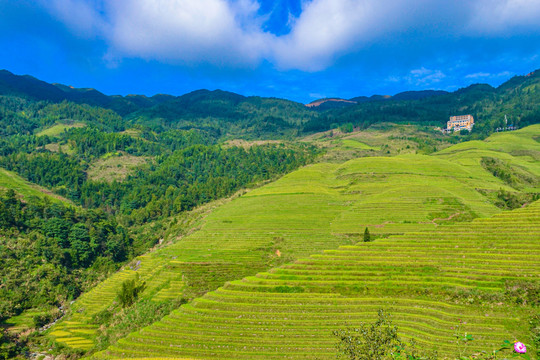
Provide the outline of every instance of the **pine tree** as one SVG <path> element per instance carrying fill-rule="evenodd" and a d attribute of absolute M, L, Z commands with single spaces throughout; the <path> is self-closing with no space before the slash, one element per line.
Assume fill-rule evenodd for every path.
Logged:
<path fill-rule="evenodd" d="M 363 238 L 364 242 L 370 242 L 371 240 L 371 236 L 369 231 L 367 227 L 366 227 L 364 232 L 364 236 Z"/>

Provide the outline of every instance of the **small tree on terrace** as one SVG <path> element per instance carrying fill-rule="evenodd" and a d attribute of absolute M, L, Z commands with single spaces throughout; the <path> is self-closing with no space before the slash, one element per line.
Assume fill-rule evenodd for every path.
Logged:
<path fill-rule="evenodd" d="M 137 274 L 135 279 L 127 280 L 122 283 L 121 289 L 117 293 L 120 304 L 123 308 L 131 306 L 137 299 L 140 293 L 143 292 L 146 287 L 146 283 L 144 281 L 140 282 L 138 274 Z"/>
<path fill-rule="evenodd" d="M 363 238 L 364 242 L 370 242 L 371 240 L 371 236 L 369 231 L 367 227 L 365 229 Z"/>

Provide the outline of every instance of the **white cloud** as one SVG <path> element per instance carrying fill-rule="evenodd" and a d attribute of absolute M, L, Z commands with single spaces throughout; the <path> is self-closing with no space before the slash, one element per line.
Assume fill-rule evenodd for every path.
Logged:
<path fill-rule="evenodd" d="M 474 73 L 466 75 L 465 78 L 470 79 L 487 79 L 504 78 L 508 78 L 514 74 L 508 71 L 502 71 L 504 72 L 497 73 L 495 74 L 483 72 Z"/>
<path fill-rule="evenodd" d="M 497 36 L 508 36 L 510 30 L 540 30 L 540 0 L 461 0 L 449 2 L 445 0 L 304 0 L 301 14 L 296 18 L 289 18 L 292 32 L 279 36 L 263 31 L 264 17 L 258 14 L 259 3 L 255 0 L 38 0 L 53 15 L 80 36 L 101 38 L 108 44 L 109 50 L 105 57 L 114 62 L 126 57 L 141 58 L 172 63 L 208 63 L 220 66 L 256 66 L 265 59 L 281 69 L 298 69 L 308 71 L 322 70 L 331 65 L 339 57 L 349 53 L 360 53 L 372 44 L 399 41 L 393 39 L 402 36 L 421 41 L 427 38 L 434 40 L 460 37 L 475 38 L 487 33 Z M 442 73 L 425 74 L 426 81 L 436 82 Z M 411 78 L 421 82 L 420 74 L 410 73 Z"/>
<path fill-rule="evenodd" d="M 405 79 L 411 84 L 422 87 L 429 86 L 436 84 L 442 81 L 446 76 L 441 70 L 432 70 L 423 67 L 419 69 L 415 69 L 409 72 L 411 73 Z"/>
<path fill-rule="evenodd" d="M 516 32 L 529 31 L 533 29 L 539 30 L 540 18 L 540 1 L 536 0 L 475 0 L 473 4 L 471 21 L 468 28 L 473 31 L 483 34 L 506 35 L 510 35 Z"/>
<path fill-rule="evenodd" d="M 492 76 L 493 75 L 489 73 L 479 72 L 477 73 L 469 74 L 465 76 L 465 78 L 472 79 L 487 78 Z"/>
<path fill-rule="evenodd" d="M 99 12 L 100 4 L 83 0 L 40 0 L 53 14 L 57 16 L 59 20 L 63 22 L 80 36 L 85 37 L 92 37 L 101 32 L 105 24 Z"/>
<path fill-rule="evenodd" d="M 290 34 L 277 40 L 274 46 L 274 56 L 277 63 L 283 67 L 291 67 L 309 70 L 319 70 L 332 62 L 334 56 L 338 54 L 361 39 L 354 38 L 368 29 L 375 11 L 373 3 L 366 1 L 342 0 L 315 0 L 309 4 L 305 4 L 301 15 L 294 23 Z"/>
<path fill-rule="evenodd" d="M 109 36 L 111 43 L 111 52 L 123 55 L 170 61 L 178 60 L 188 62 L 204 61 L 216 64 L 226 64 L 235 63 L 248 64 L 257 63 L 265 53 L 264 48 L 269 36 L 256 29 L 242 26 L 242 18 L 253 16 L 256 10 L 255 3 L 247 1 L 236 2 L 234 7 L 223 0 L 194 0 L 187 1 L 165 0 L 116 0 L 108 7 L 111 18 L 111 32 Z"/>

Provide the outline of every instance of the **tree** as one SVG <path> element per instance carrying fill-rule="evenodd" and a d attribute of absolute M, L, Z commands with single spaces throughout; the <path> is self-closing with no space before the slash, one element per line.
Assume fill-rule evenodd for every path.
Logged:
<path fill-rule="evenodd" d="M 20 346 L 16 341 L 16 339 L 5 330 L 0 327 L 0 359 L 13 359 L 17 354 L 21 352 L 22 348 Z"/>
<path fill-rule="evenodd" d="M 398 328 L 392 325 L 389 314 L 380 308 L 378 314 L 378 319 L 372 324 L 361 323 L 360 328 L 350 328 L 343 330 L 333 331 L 333 335 L 338 338 L 338 342 L 336 346 L 342 358 L 353 360 L 380 360 L 390 358 L 390 356 L 399 354 L 403 346 L 398 334 Z"/>
<path fill-rule="evenodd" d="M 131 306 L 137 299 L 139 295 L 146 287 L 146 283 L 143 281 L 139 281 L 138 273 L 136 277 L 137 278 L 124 281 L 120 290 L 118 293 L 118 297 L 120 304 L 123 308 Z"/>
<path fill-rule="evenodd" d="M 367 227 L 365 229 L 363 238 L 364 242 L 370 242 L 371 240 L 371 236 L 369 231 Z"/>
<path fill-rule="evenodd" d="M 90 245 L 90 237 L 87 229 L 84 224 L 79 223 L 72 226 L 68 238 L 70 244 L 73 262 L 76 267 L 88 267 L 93 259 L 93 253 L 92 249 Z"/>

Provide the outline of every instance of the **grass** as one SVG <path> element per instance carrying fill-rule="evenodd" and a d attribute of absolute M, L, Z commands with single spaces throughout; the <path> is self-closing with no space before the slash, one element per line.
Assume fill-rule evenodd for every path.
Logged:
<path fill-rule="evenodd" d="M 362 142 L 352 139 L 345 138 L 340 141 L 342 146 L 347 149 L 352 149 L 371 150 L 380 150 L 380 148 L 370 146 Z"/>
<path fill-rule="evenodd" d="M 224 148 L 225 147 L 243 147 L 244 149 L 248 149 L 254 146 L 257 146 L 271 144 L 284 144 L 285 142 L 281 140 L 257 140 L 249 141 L 241 139 L 235 139 L 233 140 L 229 140 L 223 143 Z"/>
<path fill-rule="evenodd" d="M 91 349 L 98 331 L 91 318 L 114 304 L 117 290 L 123 281 L 138 276 L 148 284 L 142 299 L 157 302 L 183 297 L 195 300 L 166 318 L 112 346 L 107 357 L 131 357 L 226 358 L 303 358 L 328 358 L 333 349 L 329 334 L 347 321 L 369 320 L 379 307 L 396 306 L 396 321 L 407 337 L 414 337 L 429 347 L 446 339 L 459 318 L 464 316 L 486 346 L 490 346 L 489 333 L 497 340 L 515 331 L 523 316 L 519 309 L 511 307 L 473 308 L 459 302 L 462 296 L 487 299 L 500 293 L 503 279 L 525 274 L 534 280 L 538 275 L 538 264 L 527 257 L 538 253 L 537 243 L 531 242 L 530 234 L 538 235 L 538 210 L 515 212 L 527 216 L 509 217 L 479 190 L 515 190 L 482 167 L 480 161 L 486 152 L 539 176 L 540 168 L 528 155 L 519 155 L 525 149 L 514 140 L 498 136 L 469 146 L 460 144 L 430 156 L 407 153 L 392 157 L 362 157 L 339 163 L 321 163 L 308 166 L 213 209 L 197 220 L 199 230 L 177 239 L 174 234 L 163 240 L 168 245 L 135 259 L 133 263 L 78 299 L 72 307 L 72 315 L 52 329 L 51 336 L 73 348 Z M 540 134 L 540 126 L 511 134 L 526 140 Z M 361 239 L 365 226 L 377 240 L 373 243 L 354 245 Z M 510 256 L 519 244 L 528 250 L 524 257 Z M 527 146 L 528 151 L 540 150 L 539 142 Z M 511 242 L 503 237 L 516 233 Z M 514 263 L 527 259 L 522 268 Z M 471 220 L 495 216 L 494 220 Z M 539 191 L 533 186 L 523 191 Z M 375 142 L 365 142 L 371 146 L 380 146 Z"/>
<path fill-rule="evenodd" d="M 441 356 L 457 355 L 453 328 L 462 321 L 464 330 L 473 335 L 475 349 L 492 349 L 505 339 L 526 339 L 528 330 L 526 318 L 527 310 L 503 302 L 506 281 L 513 280 L 540 281 L 540 245 L 537 237 L 540 232 L 540 202 L 526 208 L 488 219 L 478 219 L 464 226 L 460 224 L 448 225 L 429 232 L 403 235 L 324 252 L 269 271 L 228 283 L 223 287 L 182 307 L 160 321 L 129 336 L 102 353 L 95 355 L 97 359 L 172 357 L 176 358 L 265 359 L 335 359 L 333 330 L 375 319 L 378 308 L 390 309 L 404 339 L 414 338 L 423 349 L 436 349 Z M 482 301 L 469 305 L 471 297 L 482 297 Z M 283 291 L 290 288 L 302 289 L 295 292 Z"/>
<path fill-rule="evenodd" d="M 64 132 L 72 128 L 81 128 L 86 126 L 86 123 L 73 122 L 71 123 L 58 123 L 48 128 L 44 129 L 40 131 L 35 134 L 37 136 L 42 136 L 57 137 L 63 133 Z"/>
<path fill-rule="evenodd" d="M 49 190 L 40 186 L 31 183 L 22 178 L 16 174 L 10 171 L 0 168 L 0 189 L 12 189 L 24 198 L 25 197 L 32 197 L 47 198 L 54 202 L 63 202 L 71 205 L 70 201 L 58 195 L 53 193 Z"/>
<path fill-rule="evenodd" d="M 437 149 L 438 150 L 451 146 L 448 137 L 428 127 L 421 127 L 414 125 L 405 125 L 385 124 L 383 123 L 372 126 L 365 130 L 345 134 L 340 132 L 330 131 L 308 136 L 303 140 L 315 144 L 326 149 L 326 154 L 321 160 L 327 162 L 341 162 L 359 157 L 374 156 L 393 156 L 401 154 L 431 153 Z"/>
<path fill-rule="evenodd" d="M 44 148 L 52 152 L 61 152 L 68 155 L 74 155 L 76 152 L 75 148 L 73 148 L 70 144 L 51 143 L 45 145 Z"/>
<path fill-rule="evenodd" d="M 35 327 L 34 316 L 43 314 L 47 313 L 49 309 L 30 309 L 19 315 L 11 317 L 2 325 L 6 327 L 11 333 L 22 333 L 26 331 Z"/>

